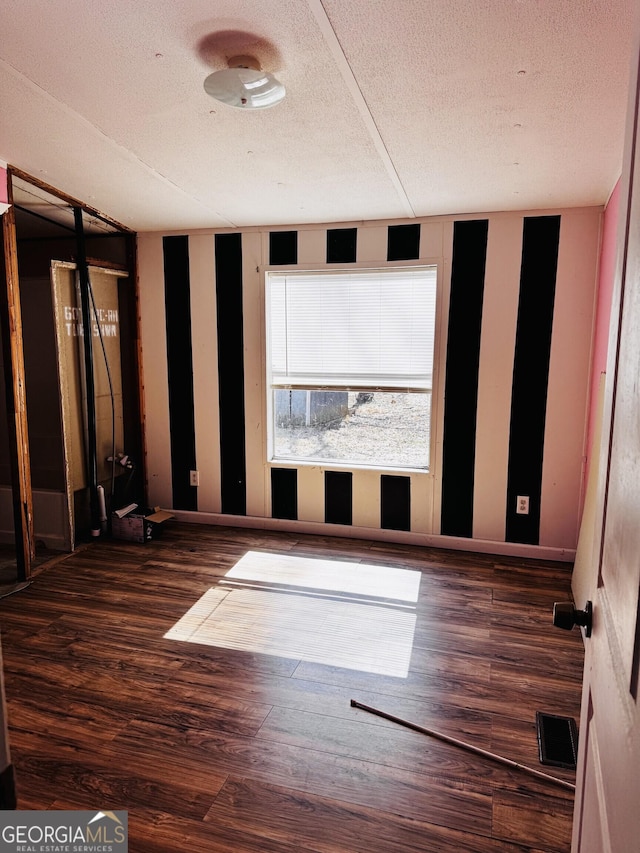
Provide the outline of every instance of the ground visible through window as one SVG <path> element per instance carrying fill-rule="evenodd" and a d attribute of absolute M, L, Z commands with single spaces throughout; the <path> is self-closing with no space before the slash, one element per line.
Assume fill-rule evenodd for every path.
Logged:
<path fill-rule="evenodd" d="M 274 459 L 287 459 L 336 462 L 384 467 L 429 468 L 429 436 L 431 394 L 426 393 L 352 392 L 292 391 L 280 389 L 275 392 Z"/>

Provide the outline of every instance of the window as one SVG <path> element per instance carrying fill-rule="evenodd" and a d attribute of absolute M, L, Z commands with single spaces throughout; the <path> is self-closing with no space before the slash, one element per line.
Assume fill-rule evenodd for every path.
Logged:
<path fill-rule="evenodd" d="M 269 459 L 273 461 L 304 461 L 355 466 L 428 469 L 436 300 L 436 266 L 361 270 L 314 272 L 267 272 L 267 354 L 269 401 Z"/>

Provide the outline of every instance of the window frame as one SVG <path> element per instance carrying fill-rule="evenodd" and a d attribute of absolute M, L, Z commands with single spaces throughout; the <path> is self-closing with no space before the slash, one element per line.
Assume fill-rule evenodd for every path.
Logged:
<path fill-rule="evenodd" d="M 261 267 L 263 307 L 263 343 L 264 375 L 265 455 L 267 467 L 313 467 L 322 470 L 367 470 L 433 477 L 436 466 L 436 453 L 438 446 L 438 435 L 441 429 L 441 384 L 440 380 L 443 342 L 441 332 L 441 320 L 444 289 L 444 267 L 443 258 L 425 258 L 411 261 L 340 264 L 327 264 L 265 265 Z M 335 275 L 362 272 L 396 272 L 405 267 L 407 271 L 433 269 L 436 277 L 435 295 L 432 378 L 430 390 L 401 387 L 380 387 L 378 391 L 391 393 L 416 392 L 430 395 L 429 444 L 429 467 L 382 464 L 368 464 L 356 461 L 332 460 L 326 459 L 280 458 L 275 455 L 274 440 L 274 416 L 273 391 L 277 388 L 289 390 L 327 390 L 372 391 L 372 385 L 325 386 L 273 385 L 271 373 L 271 343 L 270 296 L 269 275 L 274 274 L 308 274 Z"/>

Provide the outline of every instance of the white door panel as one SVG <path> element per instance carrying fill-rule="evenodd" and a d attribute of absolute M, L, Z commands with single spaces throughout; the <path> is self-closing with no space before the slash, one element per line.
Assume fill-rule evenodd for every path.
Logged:
<path fill-rule="evenodd" d="M 619 218 L 618 252 L 599 465 L 598 506 L 594 519 L 593 570 L 584 574 L 592 579 L 589 595 L 593 603 L 594 623 L 591 638 L 587 639 L 572 850 L 576 853 L 640 853 L 640 711 L 638 702 L 640 667 L 640 213 L 640 149 L 638 145 L 638 62 L 640 54 L 636 27 L 635 63 L 631 76 L 628 123 Z M 585 601 L 576 601 L 576 607 L 583 608 Z"/>

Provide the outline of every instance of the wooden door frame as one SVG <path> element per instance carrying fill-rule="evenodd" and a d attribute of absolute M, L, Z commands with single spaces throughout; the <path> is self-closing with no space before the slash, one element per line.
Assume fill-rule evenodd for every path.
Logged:
<path fill-rule="evenodd" d="M 2 264 L 4 269 L 0 286 L 0 323 L 3 351 L 11 478 L 17 568 L 18 581 L 26 581 L 30 578 L 32 562 L 35 558 L 35 547 L 32 494 L 25 385 L 25 371 L 23 349 L 21 312 L 17 257 L 17 247 L 11 179 L 8 175 L 8 201 L 11 206 L 2 216 L 3 243 Z"/>

